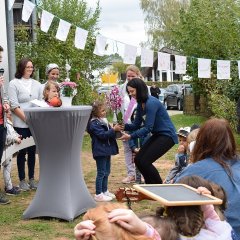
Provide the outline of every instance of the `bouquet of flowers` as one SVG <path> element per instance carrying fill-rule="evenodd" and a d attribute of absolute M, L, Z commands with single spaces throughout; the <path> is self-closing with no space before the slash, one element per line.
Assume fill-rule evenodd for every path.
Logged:
<path fill-rule="evenodd" d="M 61 96 L 66 97 L 72 97 L 76 95 L 77 93 L 77 84 L 75 82 L 67 81 L 63 81 L 65 82 L 61 82 L 59 86 L 61 90 L 60 91 Z"/>
<path fill-rule="evenodd" d="M 123 122 L 123 116 L 121 110 L 122 101 L 122 97 L 120 95 L 118 86 L 114 86 L 111 91 L 107 96 L 106 94 L 107 103 L 108 107 L 113 111 L 113 122 L 116 123 L 122 124 Z"/>

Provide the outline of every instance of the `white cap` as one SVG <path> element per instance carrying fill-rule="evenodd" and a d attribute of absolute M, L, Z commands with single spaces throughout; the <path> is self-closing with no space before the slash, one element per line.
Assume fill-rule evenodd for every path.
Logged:
<path fill-rule="evenodd" d="M 54 63 L 51 63 L 47 65 L 46 68 L 46 75 L 48 75 L 51 70 L 55 69 L 59 69 L 59 66 L 58 65 Z"/>

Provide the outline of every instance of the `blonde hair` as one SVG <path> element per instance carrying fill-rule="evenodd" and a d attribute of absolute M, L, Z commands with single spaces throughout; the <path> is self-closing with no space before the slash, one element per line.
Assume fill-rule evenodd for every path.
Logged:
<path fill-rule="evenodd" d="M 193 130 L 188 134 L 187 138 L 187 142 L 190 144 L 192 141 L 196 141 L 197 135 L 199 131 L 199 128 Z"/>
<path fill-rule="evenodd" d="M 129 71 L 131 71 L 137 74 L 138 78 L 142 79 L 143 81 L 144 79 L 141 73 L 141 72 L 137 66 L 133 65 L 129 65 L 126 69 L 126 73 Z"/>
<path fill-rule="evenodd" d="M 43 98 L 46 102 L 48 99 L 48 91 L 50 91 L 51 86 L 52 86 L 56 87 L 58 94 L 60 91 L 60 89 L 59 84 L 53 81 L 48 81 L 45 85 L 43 92 Z"/>
<path fill-rule="evenodd" d="M 110 223 L 108 217 L 108 213 L 115 209 L 122 208 L 123 208 L 127 209 L 126 205 L 118 203 L 109 203 L 107 204 L 98 206 L 98 207 L 88 210 L 86 214 L 83 216 L 83 220 L 90 220 L 94 221 L 94 225 L 96 226 L 95 231 L 95 238 L 94 236 L 90 239 L 105 240 L 105 239 L 112 240 L 118 239 L 131 240 L 151 240 L 152 238 L 147 237 L 143 235 L 140 235 L 132 233 L 119 226 L 117 223 Z"/>

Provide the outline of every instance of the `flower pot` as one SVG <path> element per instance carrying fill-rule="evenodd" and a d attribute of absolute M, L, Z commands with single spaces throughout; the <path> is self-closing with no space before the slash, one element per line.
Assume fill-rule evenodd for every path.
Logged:
<path fill-rule="evenodd" d="M 61 98 L 62 102 L 62 106 L 65 107 L 73 106 L 72 105 L 72 101 L 73 97 L 64 97 L 62 96 Z"/>
<path fill-rule="evenodd" d="M 115 134 L 116 138 L 120 138 L 123 134 L 119 131 L 116 131 Z"/>

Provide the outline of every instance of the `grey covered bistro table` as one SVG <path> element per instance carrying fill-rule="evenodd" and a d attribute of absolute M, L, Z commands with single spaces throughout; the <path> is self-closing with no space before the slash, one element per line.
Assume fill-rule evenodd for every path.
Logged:
<path fill-rule="evenodd" d="M 96 204 L 89 192 L 86 186 L 83 176 L 80 155 L 84 133 L 90 114 L 92 108 L 89 106 L 70 106 L 72 107 L 48 108 L 41 108 L 37 107 L 29 108 L 24 111 L 26 116 L 27 122 L 31 131 L 39 152 L 40 173 L 39 180 L 39 184 L 34 198 L 29 206 L 22 215 L 24 219 L 40 217 L 54 217 L 70 221 L 90 208 L 95 207 Z"/>

